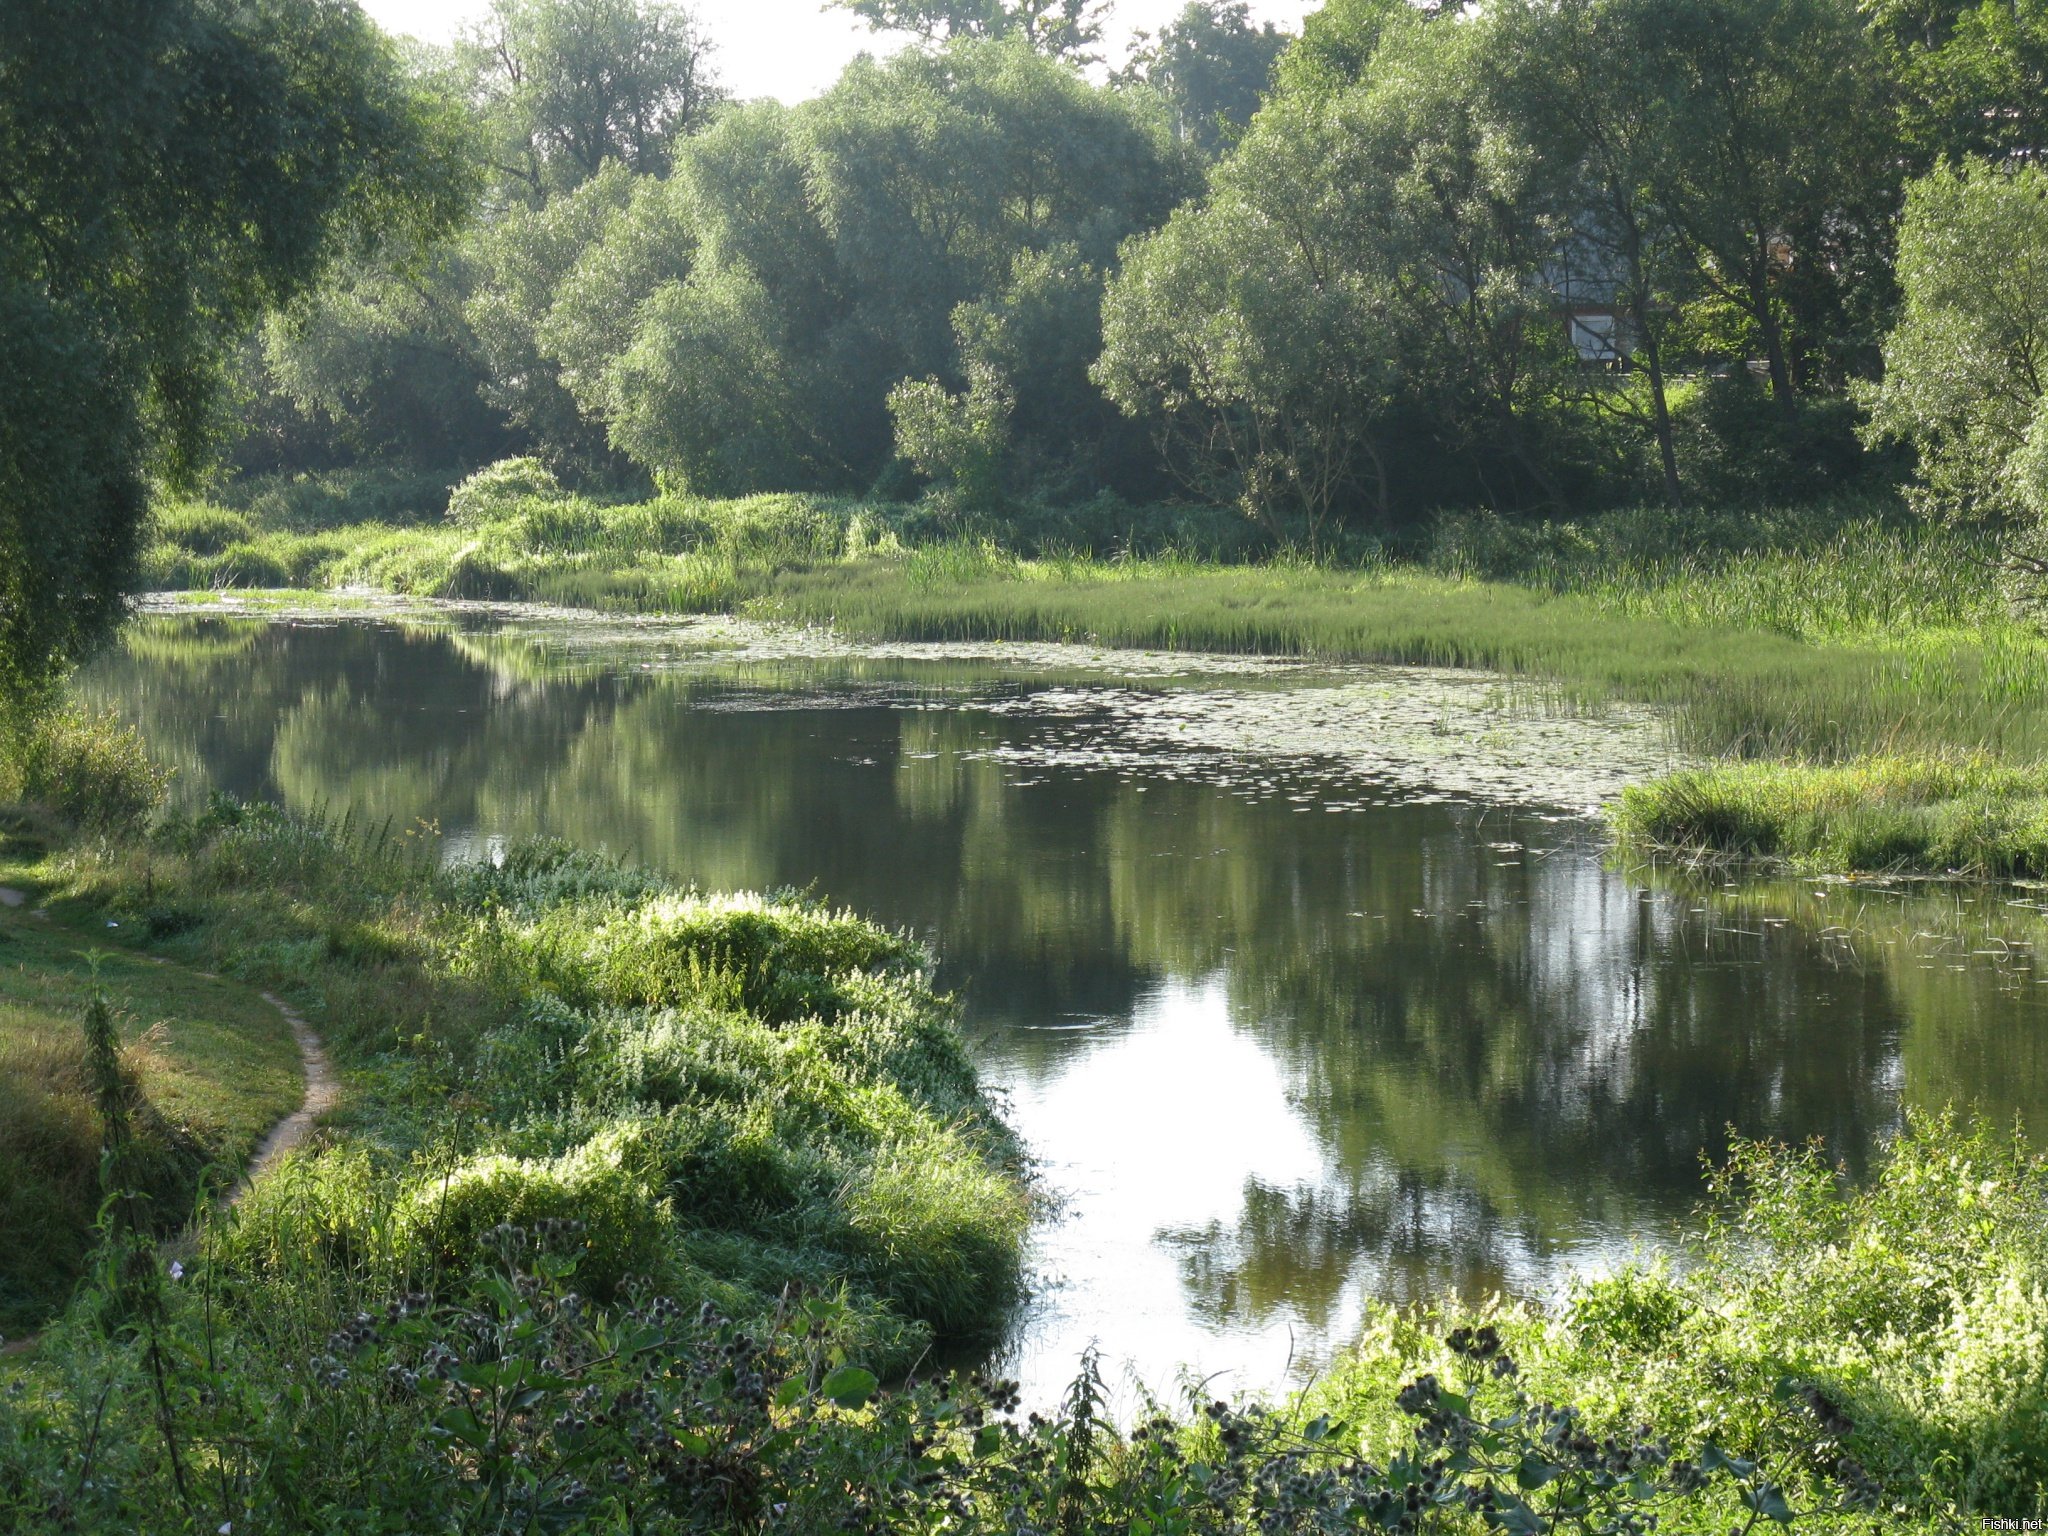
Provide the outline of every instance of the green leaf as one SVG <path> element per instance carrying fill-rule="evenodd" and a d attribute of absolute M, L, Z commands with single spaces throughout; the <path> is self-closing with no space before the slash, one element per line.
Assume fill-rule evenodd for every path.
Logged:
<path fill-rule="evenodd" d="M 1558 1477 L 1562 1471 L 1559 1466 L 1533 1453 L 1524 1456 L 1516 1471 L 1518 1485 L 1526 1491 L 1539 1490 Z"/>
<path fill-rule="evenodd" d="M 801 1400 L 806 1394 L 806 1387 L 801 1378 L 792 1378 L 782 1383 L 775 1392 L 773 1400 L 777 1407 L 788 1408 Z"/>
<path fill-rule="evenodd" d="M 871 1371 L 855 1366 L 847 1366 L 835 1371 L 825 1379 L 820 1389 L 823 1396 L 843 1408 L 854 1409 L 862 1406 L 872 1399 L 878 1386 L 878 1379 Z"/>
<path fill-rule="evenodd" d="M 1754 1489 L 1743 1488 L 1742 1499 L 1745 1506 L 1780 1524 L 1790 1525 L 1795 1517 L 1781 1490 L 1775 1484 L 1765 1483 Z"/>

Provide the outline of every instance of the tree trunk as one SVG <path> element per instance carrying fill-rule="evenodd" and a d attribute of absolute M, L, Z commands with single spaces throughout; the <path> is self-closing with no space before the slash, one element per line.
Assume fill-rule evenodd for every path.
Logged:
<path fill-rule="evenodd" d="M 1796 403 L 1783 334 L 1771 298 L 1767 268 L 1760 262 L 1752 273 L 1750 285 L 1753 311 L 1762 335 L 1773 395 L 1781 416 L 1788 426 L 1796 420 Z"/>
<path fill-rule="evenodd" d="M 1675 437 L 1665 383 L 1660 343 L 1647 313 L 1648 307 L 1642 300 L 1639 291 L 1631 307 L 1642 341 L 1651 394 L 1654 433 L 1658 447 L 1667 502 L 1674 506 L 1682 505 L 1684 500 L 1675 453 Z"/>

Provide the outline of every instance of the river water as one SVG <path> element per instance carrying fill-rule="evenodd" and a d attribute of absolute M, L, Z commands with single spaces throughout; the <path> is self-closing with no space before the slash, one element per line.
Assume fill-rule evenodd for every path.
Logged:
<path fill-rule="evenodd" d="M 144 726 L 192 797 L 212 788 L 441 830 L 458 857 L 537 833 L 608 847 L 711 888 L 802 888 L 928 938 L 959 994 L 981 1067 L 1034 1155 L 1049 1207 L 1034 1236 L 1034 1288 L 999 1362 L 1044 1402 L 1097 1342 L 1110 1372 L 1170 1392 L 1184 1374 L 1214 1378 L 1210 1391 L 1273 1389 L 1308 1377 L 1354 1334 L 1367 1302 L 1498 1291 L 1537 1297 L 1681 1236 L 1701 1194 L 1700 1166 L 1735 1134 L 1824 1139 L 1854 1173 L 1910 1108 L 1962 1104 L 2006 1119 L 2044 1102 L 2048 984 L 2033 973 L 2042 912 L 2032 893 L 1788 881 L 1743 887 L 1664 880 L 1614 866 L 1591 807 L 1669 760 L 1655 720 L 1621 711 L 1585 718 L 1492 680 L 1449 674 L 1011 647 L 861 647 L 741 625 L 625 625 L 521 612 L 465 610 L 359 616 L 147 617 L 89 677 L 88 692 Z"/>

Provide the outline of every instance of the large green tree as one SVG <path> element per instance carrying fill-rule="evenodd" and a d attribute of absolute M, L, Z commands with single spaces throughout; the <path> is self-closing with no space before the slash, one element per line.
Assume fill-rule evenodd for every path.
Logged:
<path fill-rule="evenodd" d="M 1638 80 L 1618 88 L 1638 97 L 1644 111 L 1645 189 L 1658 206 L 1700 292 L 1719 302 L 1739 324 L 1731 344 L 1763 360 L 1780 414 L 1789 423 L 1802 389 L 1834 384 L 1845 363 L 1830 350 L 1849 331 L 1860 279 L 1888 245 L 1898 174 L 1884 79 L 1873 41 L 1852 0 L 1604 0 L 1602 27 Z"/>
<path fill-rule="evenodd" d="M 1906 143 L 1923 168 L 1943 156 L 2030 157 L 2048 150 L 2048 0 L 1864 0 L 1864 10 L 1899 86 L 1899 120 Z"/>
<path fill-rule="evenodd" d="M 1189 0 L 1177 16 L 1154 34 L 1140 33 L 1120 79 L 1157 89 L 1173 107 L 1179 133 L 1212 158 L 1229 145 L 1254 116 L 1271 85 L 1275 66 L 1291 38 L 1272 23 L 1254 24 L 1245 0 Z"/>
<path fill-rule="evenodd" d="M 1667 374 L 1671 321 L 1687 291 L 1684 252 L 1657 188 L 1663 155 L 1661 79 L 1640 69 L 1633 18 L 1609 0 L 1500 0 L 1490 13 L 1485 82 L 1525 143 L 1534 144 L 1553 166 L 1569 167 L 1558 209 L 1570 229 L 1551 265 L 1556 285 L 1586 290 L 1565 297 L 1611 306 L 1625 326 L 1617 342 L 1641 368 L 1646 382 L 1646 425 L 1654 443 L 1666 500 L 1683 500 Z M 1637 397 L 1629 390 L 1599 389 L 1596 398 L 1607 408 L 1635 415 Z"/>
<path fill-rule="evenodd" d="M 485 19 L 468 32 L 456 50 L 495 139 L 495 168 L 505 184 L 535 203 L 595 176 L 606 163 L 615 161 L 640 174 L 665 174 L 676 142 L 703 123 L 722 95 L 710 64 L 710 47 L 689 9 L 670 0 L 494 0 Z"/>
<path fill-rule="evenodd" d="M 509 451 L 536 454 L 562 472 L 609 481 L 632 472 L 610 451 L 603 427 L 580 408 L 539 336 L 561 287 L 641 182 L 668 174 L 679 142 L 705 125 L 721 96 L 709 65 L 709 47 L 688 10 L 664 0 L 501 0 L 453 51 L 413 48 L 406 61 L 420 88 L 462 103 L 471 123 L 473 154 L 484 173 L 468 226 L 428 250 L 394 241 L 337 271 L 320 293 L 268 328 L 266 384 L 329 427 L 338 457 L 394 457 L 453 478 Z"/>
<path fill-rule="evenodd" d="M 1075 62 L 1094 62 L 1093 49 L 1101 42 L 1103 19 L 1111 7 L 1110 0 L 828 0 L 828 7 L 849 10 L 868 22 L 874 30 L 907 32 L 930 44 L 961 38 L 1022 37 L 1034 50 Z"/>
<path fill-rule="evenodd" d="M 905 378 L 931 381 L 942 395 L 1003 374 L 997 397 L 1013 401 L 1023 450 L 1077 454 L 1114 421 L 1084 381 L 1099 335 L 1095 300 L 1124 239 L 1161 221 L 1184 188 L 1182 158 L 1150 101 L 1103 88 L 1011 36 L 857 62 L 827 95 L 794 109 L 759 103 L 730 113 L 680 151 L 673 176 L 609 229 L 563 285 L 546 334 L 580 403 L 608 424 L 614 442 L 652 470 L 702 491 L 870 485 L 895 454 L 889 394 Z M 681 248 L 650 233 L 663 226 L 691 231 L 686 271 L 666 270 L 646 253 Z"/>
<path fill-rule="evenodd" d="M 1899 241 L 1899 275 L 1905 299 L 1901 321 L 1886 341 L 1883 383 L 1865 391 L 1872 438 L 1905 441 L 1919 453 L 1918 500 L 1932 514 L 2000 519 L 2048 512 L 2048 498 L 2038 498 L 2034 480 L 2048 448 L 2048 239 L 2048 171 L 2036 166 L 2006 168 L 1975 160 L 1959 168 L 1945 164 L 1911 187 Z"/>
<path fill-rule="evenodd" d="M 1294 65 L 1239 147 L 1213 172 L 1207 199 L 1180 211 L 1160 234 L 1134 245 L 1105 302 L 1106 348 L 1096 376 L 1124 410 L 1153 420 L 1176 471 L 1199 491 L 1232 499 L 1277 528 L 1295 522 L 1315 541 L 1325 520 L 1349 507 L 1385 520 L 1399 499 L 1480 494 L 1511 504 L 1560 501 L 1562 492 L 1544 447 L 1543 413 L 1569 360 L 1546 271 L 1562 234 L 1558 211 L 1571 165 L 1542 155 L 1491 102 L 1485 72 L 1490 23 L 1436 19 L 1396 6 L 1374 11 L 1352 6 L 1340 48 L 1312 68 Z M 1354 64 L 1349 45 L 1363 37 L 1366 56 Z"/>
<path fill-rule="evenodd" d="M 327 0 L 11 0 L 0 33 L 0 374 L 8 383 L 0 398 L 0 695 L 17 703 L 41 696 L 116 625 L 134 573 L 150 473 L 189 478 L 215 441 L 222 384 L 231 354 L 261 313 L 306 291 L 338 256 L 396 228 L 423 235 L 449 220 L 467 196 L 442 108 L 410 86 L 387 43 L 353 4 Z"/>

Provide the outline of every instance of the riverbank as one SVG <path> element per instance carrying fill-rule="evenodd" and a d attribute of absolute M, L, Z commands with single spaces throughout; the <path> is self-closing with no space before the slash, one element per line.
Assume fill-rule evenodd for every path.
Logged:
<path fill-rule="evenodd" d="M 1008 1136 L 979 1094 L 949 1006 L 922 979 L 929 960 L 912 942 L 792 899 L 698 896 L 601 858 L 553 847 L 518 850 L 500 867 L 436 873 L 437 840 L 421 828 L 391 836 L 292 820 L 270 810 L 224 803 L 140 837 L 83 841 L 6 876 L 38 889 L 54 923 L 135 935 L 161 954 L 291 999 L 315 1020 L 352 1090 L 328 1137 L 260 1182 L 217 1236 L 237 1269 L 285 1275 L 318 1250 L 348 1253 L 362 1283 L 388 1285 L 466 1271 L 491 1226 L 550 1218 L 585 1222 L 582 1283 L 607 1298 L 631 1276 L 709 1287 L 735 1313 L 770 1311 L 788 1280 L 847 1296 L 848 1329 L 881 1364 L 906 1365 L 936 1336 L 971 1336 L 994 1327 L 1014 1293 L 1027 1203 Z"/>
<path fill-rule="evenodd" d="M 562 498 L 473 509 L 465 526 L 351 527 L 303 533 L 256 528 L 245 516 L 187 508 L 165 518 L 148 575 L 161 586 L 363 586 L 413 595 L 534 600 L 620 613 L 741 613 L 821 625 L 871 639 L 1053 641 L 1482 668 L 1537 681 L 1562 709 L 1626 700 L 1665 709 L 1678 753 L 1723 762 L 1630 805 L 1617 820 L 1622 837 L 1644 854 L 1772 859 L 1817 871 L 2048 876 L 2048 854 L 2026 806 L 1982 797 L 1992 780 L 2024 788 L 2048 761 L 2048 642 L 2010 612 L 1988 541 L 1904 520 L 1885 508 L 1684 517 L 1652 510 L 1541 528 L 1482 518 L 1448 519 L 1406 551 L 1359 548 L 1345 564 L 1231 563 L 1171 552 L 1171 525 L 1129 531 L 1132 556 L 1063 553 L 1043 528 L 1022 539 L 1032 555 L 880 508 L 792 495 L 726 504 L 669 500 L 615 507 Z M 1772 764 L 1771 793 L 1758 793 L 1757 762 Z M 1114 545 L 1106 524 L 1084 543 Z"/>
<path fill-rule="evenodd" d="M 349 1525 L 371 1509 L 407 1529 L 503 1525 L 512 1511 L 562 1531 L 929 1530 L 941 1510 L 959 1531 L 994 1531 L 1023 1509 L 1044 1528 L 1321 1531 L 1334 1510 L 1372 1521 L 1403 1508 L 1530 1510 L 1530 1530 L 1578 1528 L 1556 1505 L 1660 1512 L 1663 1530 L 1716 1532 L 1757 1512 L 1821 1532 L 1849 1529 L 1874 1502 L 1901 1531 L 2045 1506 L 2048 1171 L 2019 1145 L 1936 1121 L 1915 1126 L 1858 1192 L 1820 1155 L 1746 1147 L 1708 1194 L 1713 1215 L 1684 1273 L 1641 1267 L 1581 1287 L 1559 1308 L 1371 1310 L 1358 1347 L 1299 1402 L 1152 1410 L 1086 1372 L 1060 1412 L 1018 1423 L 999 1384 L 934 1379 L 877 1397 L 934 1334 L 969 1332 L 1015 1285 L 1016 1154 L 962 1066 L 951 1010 L 922 984 L 923 955 L 872 925 L 791 902 L 689 897 L 652 874 L 559 846 L 513 850 L 499 867 L 443 870 L 424 836 L 373 834 L 222 803 L 199 817 L 59 842 L 8 878 L 34 881 L 58 923 L 93 925 L 256 986 L 287 986 L 329 1038 L 353 1092 L 318 1144 L 263 1178 L 235 1216 L 217 1221 L 152 1321 L 94 1284 L 0 1401 L 0 1514 L 24 1531 Z M 175 1364 L 168 1419 L 135 1346 L 148 1338 Z M 1571 1403 L 1579 1416 L 1484 1424 L 1536 1403 Z M 1476 1434 L 1482 1453 L 1453 1469 L 1447 1447 Z M 179 1487 L 187 1458 L 209 1475 Z"/>

